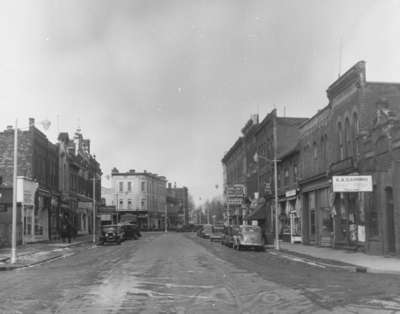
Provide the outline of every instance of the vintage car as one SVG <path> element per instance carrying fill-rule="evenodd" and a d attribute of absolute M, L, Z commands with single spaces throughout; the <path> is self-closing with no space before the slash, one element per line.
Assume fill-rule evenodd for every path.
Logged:
<path fill-rule="evenodd" d="M 251 248 L 262 251 L 264 250 L 264 241 L 262 235 L 262 229 L 258 226 L 246 225 L 242 225 L 238 227 L 237 233 L 233 235 L 233 248 L 239 250 L 246 248 Z"/>
<path fill-rule="evenodd" d="M 122 228 L 124 235 L 124 240 L 127 240 L 132 239 L 137 240 L 141 235 L 138 225 L 134 223 L 124 222 L 122 223 L 121 223 L 118 225 Z"/>
<path fill-rule="evenodd" d="M 125 236 L 123 228 L 119 225 L 103 225 L 102 227 L 101 225 L 101 230 L 99 240 L 99 244 L 103 245 L 106 243 L 113 243 L 120 244 L 124 240 Z"/>
<path fill-rule="evenodd" d="M 221 243 L 229 247 L 233 247 L 234 241 L 234 235 L 238 233 L 239 226 L 238 228 L 238 226 L 228 225 L 230 226 L 226 226 L 225 225 L 223 238 Z"/>
<path fill-rule="evenodd" d="M 212 225 L 210 224 L 205 224 L 197 233 L 199 237 L 208 239 L 212 233 Z"/>
<path fill-rule="evenodd" d="M 212 228 L 212 232 L 209 237 L 210 241 L 213 242 L 222 242 L 222 241 L 224 234 L 224 227 L 222 226 L 213 226 Z"/>

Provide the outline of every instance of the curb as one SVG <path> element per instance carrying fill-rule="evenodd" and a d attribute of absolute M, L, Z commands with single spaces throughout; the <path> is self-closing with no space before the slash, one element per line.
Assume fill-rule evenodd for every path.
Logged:
<path fill-rule="evenodd" d="M 20 269 L 30 267 L 39 264 L 47 262 L 52 260 L 57 259 L 64 256 L 65 255 L 59 254 L 58 255 L 47 258 L 41 260 L 35 261 L 31 263 L 25 264 L 17 264 L 11 265 L 13 264 L 5 265 L 0 265 L 0 271 L 7 271 Z"/>
<path fill-rule="evenodd" d="M 367 273 L 368 272 L 368 268 L 366 267 L 348 263 L 331 259 L 327 258 L 320 258 L 309 255 L 303 253 L 299 253 L 284 249 L 281 249 L 278 251 L 274 249 L 274 250 L 278 255 L 280 251 L 281 252 L 295 257 L 299 257 L 307 258 L 311 260 L 316 261 L 316 265 L 317 264 L 328 267 L 333 268 L 345 270 L 353 272 L 363 273 Z M 346 265 L 338 265 L 337 263 L 348 264 Z"/>

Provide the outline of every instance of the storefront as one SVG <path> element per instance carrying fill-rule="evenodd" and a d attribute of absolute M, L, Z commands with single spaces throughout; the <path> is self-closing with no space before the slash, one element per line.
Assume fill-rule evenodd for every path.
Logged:
<path fill-rule="evenodd" d="M 279 200 L 280 211 L 279 216 L 279 233 L 282 240 L 293 243 L 297 243 L 302 242 L 301 221 L 302 214 L 301 209 L 301 205 L 299 197 L 296 189 L 286 190 Z"/>
<path fill-rule="evenodd" d="M 77 232 L 80 236 L 81 235 L 89 234 L 89 221 L 90 217 L 94 217 L 92 216 L 93 208 L 93 203 L 88 201 L 79 201 L 78 203 L 77 216 L 77 224 L 78 228 Z"/>
<path fill-rule="evenodd" d="M 303 243 L 326 247 L 331 247 L 333 243 L 333 222 L 331 206 L 329 204 L 329 197 L 331 193 L 331 183 L 326 175 L 321 175 L 316 177 L 300 182 L 301 192 L 300 198 L 296 198 L 296 204 L 299 200 L 301 202 L 295 206 L 300 205 L 301 209 L 296 208 L 296 213 L 300 212 L 300 221 Z"/>
<path fill-rule="evenodd" d="M 356 247 L 365 246 L 366 237 L 365 224 L 365 203 L 366 197 L 370 196 L 372 191 L 372 176 L 361 176 L 356 173 L 344 176 L 333 176 L 332 181 L 331 204 L 333 220 L 334 240 L 334 246 L 337 247 Z"/>

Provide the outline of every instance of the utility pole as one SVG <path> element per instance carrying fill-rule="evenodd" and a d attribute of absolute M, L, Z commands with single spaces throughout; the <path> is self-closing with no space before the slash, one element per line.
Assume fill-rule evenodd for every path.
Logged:
<path fill-rule="evenodd" d="M 165 206 L 165 232 L 167 232 L 167 219 L 168 221 L 167 212 L 167 203 Z"/>
<path fill-rule="evenodd" d="M 279 236 L 279 232 L 278 207 L 278 194 L 277 173 L 277 136 L 276 115 L 276 110 L 274 111 L 273 120 L 273 130 L 274 160 L 274 181 L 275 189 L 274 187 L 275 199 L 275 249 L 280 250 Z"/>
<path fill-rule="evenodd" d="M 18 155 L 17 157 L 18 149 L 18 123 L 17 118 L 15 122 L 14 137 L 14 150 L 13 173 L 13 194 L 12 215 L 12 219 L 11 252 L 11 260 L 10 258 L 11 264 L 17 263 L 16 262 L 16 240 L 17 234 L 16 236 L 17 230 L 16 231 L 17 223 L 16 225 L 17 213 L 17 161 Z"/>
<path fill-rule="evenodd" d="M 93 242 L 95 245 L 96 241 L 96 197 L 95 186 L 96 178 L 94 173 L 93 182 Z"/>

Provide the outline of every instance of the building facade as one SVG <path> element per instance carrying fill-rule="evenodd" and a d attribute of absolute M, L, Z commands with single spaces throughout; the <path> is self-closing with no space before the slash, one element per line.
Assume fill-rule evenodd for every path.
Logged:
<path fill-rule="evenodd" d="M 17 171 L 18 181 L 21 187 L 20 193 L 30 193 L 32 196 L 31 201 L 24 203 L 23 198 L 19 198 L 18 211 L 17 234 L 17 243 L 41 241 L 55 239 L 58 235 L 57 227 L 59 216 L 58 162 L 58 153 L 57 146 L 51 143 L 43 133 L 35 127 L 35 122 L 33 118 L 29 118 L 29 129 L 24 131 L 18 130 L 18 156 Z M 0 173 L 1 189 L 13 189 L 13 183 L 14 135 L 15 129 L 8 126 L 6 131 L 0 133 Z M 6 245 L 10 245 L 10 240 L 11 220 L 9 215 L 5 215 L 0 224 L 1 232 L 5 237 L 5 241 Z M 10 209 L 10 200 L 7 199 L 4 208 Z M 30 182 L 36 182 L 33 186 Z"/>
<path fill-rule="evenodd" d="M 356 64 L 329 86 L 327 93 L 329 104 L 303 125 L 300 144 L 302 165 L 300 185 L 302 193 L 303 215 L 303 242 L 321 246 L 357 248 L 366 252 L 383 254 L 388 252 L 396 253 L 396 233 L 395 222 L 396 213 L 393 190 L 396 182 L 391 175 L 395 170 L 395 149 L 389 153 L 389 143 L 394 139 L 384 135 L 384 123 L 392 123 L 400 110 L 400 84 L 390 83 L 370 82 L 366 80 L 365 62 L 361 61 Z M 358 176 L 360 175 L 372 175 L 373 187 L 372 192 L 334 192 L 332 185 L 333 176 Z M 395 133 L 389 136 L 396 137 Z"/>
<path fill-rule="evenodd" d="M 146 171 L 140 172 L 133 170 L 121 173 L 115 167 L 112 171 L 112 188 L 114 192 L 114 200 L 117 212 L 121 215 L 126 214 L 135 214 L 139 225 L 141 229 L 159 228 L 165 216 L 166 196 L 166 178 Z"/>
<path fill-rule="evenodd" d="M 186 225 L 189 221 L 189 213 L 188 202 L 189 196 L 187 187 L 178 188 L 175 183 L 173 187 L 171 183 L 168 183 L 168 187 L 166 191 L 167 193 L 168 220 L 172 226 Z"/>

